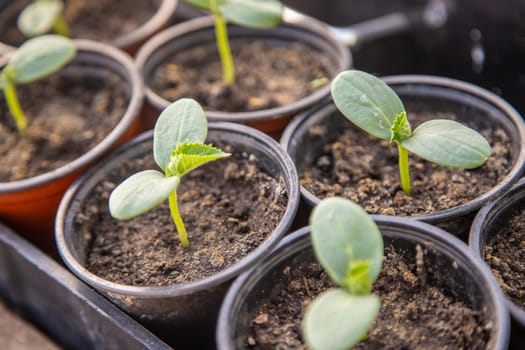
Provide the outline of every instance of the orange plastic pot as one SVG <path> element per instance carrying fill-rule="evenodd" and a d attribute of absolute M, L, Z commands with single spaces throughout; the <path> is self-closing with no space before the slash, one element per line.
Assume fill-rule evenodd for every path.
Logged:
<path fill-rule="evenodd" d="M 71 65 L 81 65 L 82 67 L 103 69 L 113 72 L 122 78 L 123 83 L 128 85 L 128 105 L 120 121 L 110 133 L 99 144 L 83 155 L 71 162 L 59 168 L 37 176 L 12 182 L 0 182 L 0 219 L 43 249 L 50 252 L 54 249 L 53 228 L 55 215 L 60 199 L 71 182 L 89 167 L 89 165 L 105 154 L 111 149 L 136 135 L 140 128 L 140 113 L 143 102 L 143 86 L 133 62 L 128 55 L 109 45 L 86 40 L 75 40 L 78 52 Z M 6 62 L 7 58 L 0 62 L 0 67 Z"/>
<path fill-rule="evenodd" d="M 136 52 L 145 41 L 158 32 L 166 28 L 169 24 L 177 6 L 179 0 L 156 0 L 155 3 L 158 3 L 158 8 L 154 15 L 139 27 L 133 30 L 111 40 L 109 44 L 125 51 L 132 55 Z M 21 10 L 31 1 L 6 1 L 0 4 L 0 21 L 9 25 L 16 23 L 16 19 Z M 15 43 L 2 43 L 0 40 L 0 53 L 11 49 Z M 21 44 L 16 42 L 16 45 Z"/>

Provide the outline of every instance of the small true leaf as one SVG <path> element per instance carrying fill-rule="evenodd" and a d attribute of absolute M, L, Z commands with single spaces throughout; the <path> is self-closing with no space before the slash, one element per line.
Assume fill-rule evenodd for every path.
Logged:
<path fill-rule="evenodd" d="M 421 157 L 428 160 L 444 166 L 470 169 L 479 167 L 487 160 L 491 153 L 491 148 L 488 142 L 477 132 L 455 121 L 449 120 L 432 120 L 424 123 L 415 129 L 412 136 L 402 141 L 402 146 Z"/>
<path fill-rule="evenodd" d="M 211 0 L 185 0 L 186 2 L 190 4 L 201 8 L 210 10 L 211 6 Z M 216 0 L 217 4 L 219 5 L 225 1 L 228 1 L 226 0 Z"/>
<path fill-rule="evenodd" d="M 230 154 L 224 152 L 219 149 L 212 146 L 199 143 L 185 143 L 178 146 L 171 154 L 171 160 L 168 166 L 169 172 L 180 177 L 192 170 L 211 161 L 230 156 Z"/>
<path fill-rule="evenodd" d="M 309 306 L 305 314 L 303 322 L 304 335 L 309 346 L 314 350 L 346 350 L 351 348 L 360 342 L 364 337 L 374 322 L 380 310 L 380 301 L 378 297 L 372 294 L 366 295 L 352 295 L 341 289 L 333 289 L 323 293 L 314 300 Z"/>
<path fill-rule="evenodd" d="M 62 1 L 52 0 L 45 1 L 36 1 L 26 7 L 19 15 L 17 25 L 21 32 L 26 36 L 30 37 L 43 34 L 51 30 L 57 17 L 61 15 L 63 9 L 63 5 Z"/>
<path fill-rule="evenodd" d="M 179 144 L 188 143 L 203 143 L 207 135 L 207 119 L 204 110 L 195 100 L 184 98 L 176 101 L 163 110 L 156 123 L 154 131 L 154 140 L 153 149 L 154 159 L 161 169 L 165 170 L 169 163 L 171 158 L 171 152 L 177 148 Z"/>
<path fill-rule="evenodd" d="M 151 209 L 167 199 L 171 192 L 175 190 L 180 182 L 180 178 L 176 176 L 166 177 L 161 172 L 154 170 L 146 170 L 135 174 L 128 178 L 112 191 L 109 201 L 109 207 L 111 215 L 118 219 L 128 219 L 139 215 Z"/>
<path fill-rule="evenodd" d="M 41 36 L 28 40 L 19 48 L 15 52 L 9 61 L 8 65 L 11 70 L 9 76 L 13 84 L 27 83 L 48 75 L 56 71 L 71 60 L 76 55 L 76 50 L 72 41 L 62 36 L 49 34 Z"/>
<path fill-rule="evenodd" d="M 266 28 L 270 28 L 279 24 L 282 19 L 283 6 L 281 2 L 276 0 L 227 0 L 221 2 L 218 7 L 222 15 L 228 20 L 234 23 L 249 27 Z"/>
<path fill-rule="evenodd" d="M 348 284 L 348 277 L 352 269 L 352 264 L 357 263 L 361 264 L 365 261 L 369 261 L 369 273 L 367 277 L 371 283 L 376 280 L 381 268 L 383 253 L 383 243 L 381 235 L 376 225 L 363 209 L 356 204 L 346 199 L 333 197 L 322 201 L 314 210 L 311 217 L 312 244 L 316 253 L 317 258 L 332 280 L 339 285 L 348 289 L 353 293 L 361 293 L 359 280 L 354 286 Z"/>
<path fill-rule="evenodd" d="M 395 92 L 391 89 L 381 80 L 367 73 L 355 70 L 351 70 L 340 73 L 334 80 L 332 84 L 332 95 L 334 102 L 343 115 L 365 131 L 379 138 L 387 140 L 391 140 L 391 129 L 397 115 L 405 111 L 403 104 Z"/>
<path fill-rule="evenodd" d="M 395 117 L 394 122 L 391 128 L 392 135 L 390 141 L 393 142 L 393 141 L 400 142 L 405 139 L 411 137 L 412 131 L 406 115 L 406 112 L 402 112 Z"/>

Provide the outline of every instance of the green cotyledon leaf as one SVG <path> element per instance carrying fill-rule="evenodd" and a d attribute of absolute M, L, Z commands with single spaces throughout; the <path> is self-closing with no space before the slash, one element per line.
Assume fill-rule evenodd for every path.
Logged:
<path fill-rule="evenodd" d="M 212 146 L 199 143 L 185 143 L 179 145 L 171 154 L 171 159 L 167 168 L 168 173 L 182 177 L 181 176 L 198 167 L 214 160 L 230 156 L 230 154 Z"/>
<path fill-rule="evenodd" d="M 351 348 L 357 344 L 364 338 L 374 322 L 380 310 L 380 299 L 375 295 L 353 295 L 342 289 L 331 289 L 321 294 L 310 304 L 305 313 L 302 327 L 305 339 L 310 348 L 314 350 L 346 350 Z"/>
<path fill-rule="evenodd" d="M 60 16 L 63 10 L 63 2 L 58 0 L 47 0 L 45 1 L 36 1 L 27 6 L 18 16 L 17 25 L 20 30 L 25 36 L 30 37 L 43 34 L 51 30 L 57 17 Z"/>
<path fill-rule="evenodd" d="M 444 166 L 469 169 L 478 167 L 485 163 L 491 153 L 491 148 L 488 142 L 482 135 L 458 122 L 451 120 L 431 120 L 422 124 L 415 129 L 411 137 L 406 139 L 401 142 L 402 146 L 411 152 L 425 159 Z"/>
<path fill-rule="evenodd" d="M 200 105 L 195 100 L 187 98 L 183 98 L 174 102 L 163 110 L 157 120 L 154 130 L 153 152 L 155 161 L 164 172 L 171 160 L 171 153 L 180 145 L 186 143 L 203 143 L 207 135 L 207 119 L 204 111 Z"/>
<path fill-rule="evenodd" d="M 13 84 L 27 83 L 48 75 L 56 71 L 72 60 L 76 53 L 76 49 L 73 42 L 69 39 L 59 35 L 48 34 L 36 37 L 27 41 L 19 47 L 11 57 L 7 66 L 3 69 L 10 69 L 9 78 Z"/>
<path fill-rule="evenodd" d="M 283 5 L 280 1 L 274 0 L 226 0 L 217 5 L 222 16 L 228 20 L 234 23 L 248 27 L 265 28 L 270 28 L 279 24 L 282 20 Z"/>
<path fill-rule="evenodd" d="M 392 136 L 392 127 L 397 116 L 405 112 L 403 104 L 396 93 L 385 83 L 380 79 L 370 74 L 356 70 L 351 70 L 340 73 L 334 80 L 331 89 L 331 93 L 335 104 L 342 114 L 358 127 L 379 138 L 386 140 L 391 140 Z"/>
<path fill-rule="evenodd" d="M 180 177 L 175 176 L 167 177 L 161 172 L 154 170 L 145 170 L 131 176 L 115 188 L 112 192 L 109 199 L 109 207 L 111 215 L 118 219 L 128 219 L 139 215 L 147 211 L 156 206 L 168 198 L 170 194 L 176 189 L 180 181 Z"/>
<path fill-rule="evenodd" d="M 337 197 L 333 197 L 321 201 L 314 209 L 310 220 L 312 243 L 317 259 L 333 281 L 340 286 L 347 289 L 354 294 L 365 294 L 370 293 L 371 284 L 377 279 L 381 268 L 383 256 L 383 240 L 378 228 L 372 219 L 361 207 L 349 200 Z M 357 267 L 362 267 L 365 262 L 367 266 L 367 274 L 362 274 Z M 363 290 L 363 286 L 369 286 L 368 290 Z"/>

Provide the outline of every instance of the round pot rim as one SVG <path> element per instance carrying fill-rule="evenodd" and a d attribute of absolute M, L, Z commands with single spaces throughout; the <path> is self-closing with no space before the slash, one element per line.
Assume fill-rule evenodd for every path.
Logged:
<path fill-rule="evenodd" d="M 485 261 L 482 251 L 483 247 L 481 244 L 482 233 L 486 231 L 487 225 L 487 221 L 491 220 L 499 215 L 500 210 L 504 210 L 515 204 L 524 198 L 513 197 L 516 193 L 521 193 L 525 191 L 525 178 L 522 178 L 509 190 L 502 195 L 490 201 L 482 207 L 475 217 L 471 226 L 470 231 L 468 244 L 476 256 L 483 261 Z M 513 318 L 517 320 L 521 325 L 525 325 L 525 311 L 509 298 L 505 296 L 507 305 Z M 507 203 L 508 197 L 512 197 L 511 201 Z"/>
<path fill-rule="evenodd" d="M 16 192 L 38 187 L 47 184 L 64 177 L 78 170 L 102 156 L 108 149 L 115 145 L 139 116 L 144 97 L 143 90 L 143 85 L 135 66 L 130 57 L 119 49 L 109 45 L 85 39 L 75 39 L 74 42 L 78 51 L 77 55 L 94 55 L 110 59 L 119 65 L 125 71 L 127 76 L 123 77 L 123 83 L 129 85 L 130 89 L 129 101 L 125 110 L 119 121 L 103 140 L 94 147 L 82 155 L 70 162 L 60 167 L 42 174 L 27 178 L 10 182 L 0 182 L 0 194 Z"/>
<path fill-rule="evenodd" d="M 463 204 L 446 209 L 431 213 L 407 216 L 401 217 L 412 218 L 427 222 L 433 222 L 460 217 L 478 209 L 485 203 L 494 198 L 500 193 L 508 189 L 514 183 L 518 180 L 525 169 L 525 123 L 519 113 L 507 102 L 500 97 L 478 86 L 462 81 L 450 78 L 428 75 L 393 75 L 380 78 L 391 86 L 402 85 L 412 85 L 433 86 L 443 88 L 447 88 L 469 94 L 489 103 L 506 115 L 515 128 L 520 138 L 519 151 L 517 158 L 514 165 L 509 172 L 501 181 L 488 191 Z M 332 103 L 332 99 L 328 98 L 319 105 L 315 109 L 311 109 L 300 114 L 290 122 L 284 131 L 280 141 L 281 145 L 287 150 L 291 142 L 295 129 L 307 119 L 313 112 L 321 109 Z M 301 186 L 301 194 L 312 205 L 320 200 L 313 194 Z"/>
<path fill-rule="evenodd" d="M 418 220 L 400 217 L 380 215 L 371 215 L 374 221 L 378 226 L 397 227 L 408 227 L 414 235 L 431 243 L 435 249 L 440 250 L 439 245 L 449 247 L 456 255 L 461 256 L 480 273 L 475 276 L 482 276 L 490 296 L 494 304 L 499 322 L 497 331 L 493 332 L 500 335 L 493 344 L 495 349 L 506 349 L 510 336 L 510 318 L 504 296 L 498 284 L 487 265 L 473 253 L 465 243 L 458 238 L 437 227 Z M 306 226 L 292 233 L 285 237 L 264 261 L 241 274 L 231 285 L 223 301 L 217 321 L 216 334 L 216 341 L 218 345 L 225 344 L 225 348 L 219 347 L 219 349 L 233 349 L 230 337 L 232 327 L 229 317 L 232 306 L 236 301 L 237 296 L 247 282 L 258 279 L 255 275 L 259 270 L 263 273 L 271 269 L 273 259 L 280 255 L 280 251 L 289 244 L 309 237 L 311 226 Z"/>
<path fill-rule="evenodd" d="M 55 222 L 55 237 L 58 250 L 62 259 L 71 271 L 85 282 L 108 293 L 115 293 L 138 297 L 157 298 L 172 297 L 189 294 L 199 290 L 206 290 L 229 280 L 254 265 L 270 252 L 289 229 L 297 211 L 300 197 L 298 176 L 292 161 L 276 141 L 264 133 L 243 125 L 225 122 L 209 122 L 209 131 L 240 133 L 247 136 L 253 136 L 254 143 L 268 148 L 280 164 L 284 171 L 282 175 L 288 177 L 290 181 L 290 186 L 287 190 L 288 199 L 285 211 L 279 223 L 270 235 L 250 253 L 240 260 L 217 273 L 200 280 L 187 283 L 156 287 L 152 286 L 133 286 L 109 281 L 96 275 L 85 268 L 73 255 L 65 240 L 64 226 L 67 209 L 75 199 L 76 194 L 79 190 L 84 179 L 91 177 L 98 169 L 93 168 L 75 181 L 66 192 L 59 206 Z M 136 137 L 124 145 L 118 148 L 98 164 L 103 165 L 110 161 L 112 157 L 121 154 L 127 148 L 147 141 L 153 137 L 153 130 L 149 130 Z"/>
<path fill-rule="evenodd" d="M 179 0 L 160 0 L 159 6 L 155 13 L 145 22 L 135 29 L 118 37 L 113 39 L 106 43 L 108 45 L 114 46 L 120 49 L 125 50 L 130 47 L 135 43 L 138 43 L 143 41 L 160 29 L 162 24 L 168 22 L 175 11 Z M 5 51 L 5 52 L 16 49 L 16 47 L 4 43 L 0 41 L 0 52 Z M 91 40 L 89 39 L 77 38 L 76 40 Z"/>
<path fill-rule="evenodd" d="M 253 111 L 233 112 L 226 112 L 214 110 L 205 110 L 210 120 L 241 122 L 252 122 L 264 120 L 278 119 L 283 116 L 292 115 L 299 110 L 303 110 L 308 106 L 313 104 L 326 96 L 330 94 L 330 83 L 315 91 L 315 92 L 301 99 L 287 105 L 260 110 Z M 177 38 L 199 30 L 209 29 L 213 34 L 214 16 L 202 16 L 181 23 L 166 29 L 153 37 L 140 48 L 136 56 L 135 61 L 138 67 L 141 77 L 145 80 L 145 73 L 144 69 L 148 61 L 158 48 L 163 46 L 172 41 L 177 40 Z M 313 31 L 307 22 L 283 22 L 279 26 L 268 29 L 256 29 L 250 28 L 250 30 L 271 31 L 276 31 L 289 29 L 305 31 L 311 35 L 315 35 L 331 45 L 333 50 L 337 52 L 339 67 L 338 72 L 348 68 L 353 60 L 349 49 L 337 40 L 333 33 L 323 28 L 318 30 Z M 168 105 L 169 101 L 157 94 L 145 82 L 144 86 L 147 100 L 156 107 L 161 109 Z M 237 26 L 229 23 L 228 26 Z"/>

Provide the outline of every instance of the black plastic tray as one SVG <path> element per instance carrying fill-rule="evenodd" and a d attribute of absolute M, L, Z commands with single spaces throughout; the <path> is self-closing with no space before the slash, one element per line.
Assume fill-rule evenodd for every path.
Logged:
<path fill-rule="evenodd" d="M 0 298 L 22 316 L 41 329 L 55 342 L 66 349 L 124 349 L 128 350 L 141 349 L 173 349 L 74 276 L 59 264 L 16 234 L 4 225 L 0 224 Z"/>

